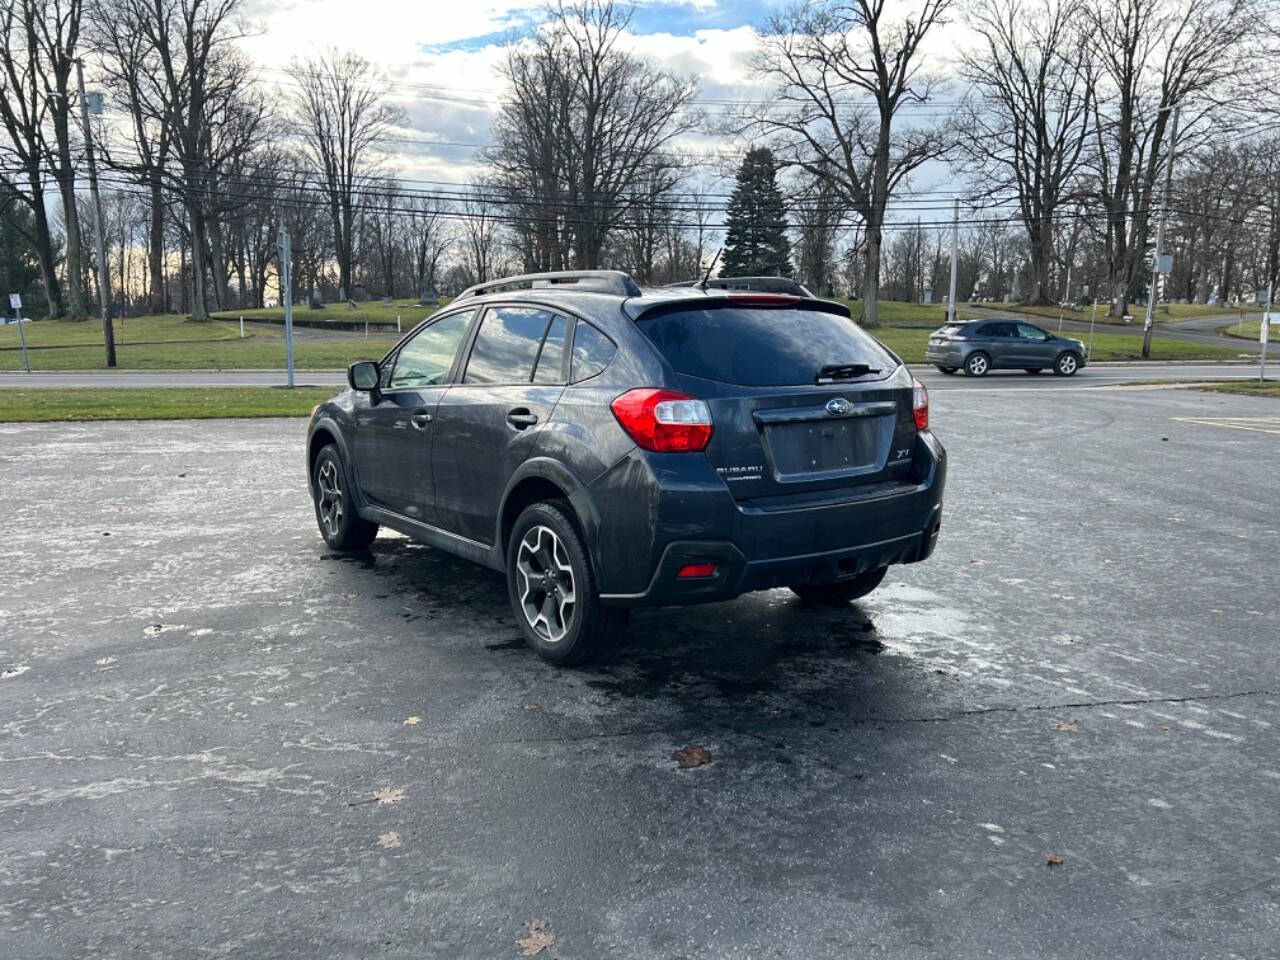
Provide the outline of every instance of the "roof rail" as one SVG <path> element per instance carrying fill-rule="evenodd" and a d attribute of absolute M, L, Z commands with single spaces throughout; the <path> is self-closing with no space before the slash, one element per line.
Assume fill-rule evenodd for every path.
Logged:
<path fill-rule="evenodd" d="M 473 285 L 458 295 L 457 300 L 510 289 L 533 289 L 563 286 L 587 291 L 608 293 L 625 297 L 638 296 L 642 292 L 626 272 L 611 270 L 577 270 L 524 274 Z"/>

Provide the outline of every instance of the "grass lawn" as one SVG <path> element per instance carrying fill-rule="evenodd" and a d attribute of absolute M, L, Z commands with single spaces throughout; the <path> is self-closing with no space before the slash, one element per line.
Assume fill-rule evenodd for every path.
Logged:
<path fill-rule="evenodd" d="M 1004 310 L 1011 313 L 1037 316 L 1046 320 L 1057 320 L 1060 314 L 1067 320 L 1088 323 L 1093 315 L 1092 305 L 1081 309 L 1060 309 L 1057 305 L 1031 306 L 1014 303 L 992 303 L 979 305 L 991 309 Z M 1157 323 L 1210 316 L 1238 317 L 1240 308 L 1177 303 L 1158 305 L 1154 319 Z M 1098 303 L 1097 323 L 1125 326 L 1125 321 L 1107 317 L 1108 304 Z M 1146 306 L 1130 305 L 1129 312 L 1134 318 L 1131 325 L 1141 326 L 1146 314 Z M 1246 314 L 1258 308 L 1246 307 Z"/>
<path fill-rule="evenodd" d="M 1251 381 L 1243 381 L 1197 384 L 1193 389 L 1234 394 L 1280 398 L 1280 380 L 1269 379 L 1260 384 L 1256 379 Z"/>
<path fill-rule="evenodd" d="M 388 305 L 379 300 L 359 303 L 353 308 L 346 303 L 328 304 L 321 310 L 311 310 L 305 302 L 294 306 L 294 319 L 359 322 L 374 321 L 394 323 L 398 315 L 405 331 L 449 302 L 449 298 L 442 298 L 438 307 L 420 307 L 414 299 L 397 300 Z M 284 307 L 263 309 L 240 309 L 215 313 L 214 318 L 236 321 L 242 316 L 248 321 L 254 319 L 284 320 Z"/>
<path fill-rule="evenodd" d="M 1243 324 L 1233 323 L 1219 328 L 1220 332 L 1230 336 L 1252 341 L 1255 345 L 1259 344 L 1261 329 L 1261 318 L 1253 319 L 1246 319 Z M 1280 337 L 1280 314 L 1273 313 L 1269 334 L 1269 340 L 1274 341 Z"/>
<path fill-rule="evenodd" d="M 0 389 L 0 422 L 28 422 L 139 419 L 186 419 L 307 416 L 314 405 L 338 392 L 336 388 L 237 387 L 216 388 L 80 388 Z"/>
<path fill-rule="evenodd" d="M 1217 360 L 1238 358 L 1241 348 L 1204 346 L 1198 344 L 1155 338 L 1152 343 L 1151 360 Z M 908 363 L 920 364 L 924 362 L 924 352 L 928 337 L 928 330 L 893 327 L 881 327 L 868 332 L 884 343 Z M 1105 361 L 1140 360 L 1143 337 L 1139 335 L 1105 334 L 1094 338 L 1091 361 Z"/>
<path fill-rule="evenodd" d="M 192 323 L 174 315 L 130 319 L 116 325 L 117 365 L 123 369 L 284 369 L 285 351 L 283 329 L 258 329 L 240 340 L 238 323 L 214 321 L 207 324 Z M 101 326 L 92 322 L 70 323 L 41 321 L 26 325 L 32 369 L 50 371 L 106 368 Z M 393 334 L 365 338 L 357 334 L 342 338 L 309 340 L 301 333 L 294 342 L 295 365 L 299 369 L 341 369 L 356 359 L 379 358 L 399 339 Z M 18 344 L 16 325 L 0 328 L 0 371 L 22 370 L 22 356 Z"/>

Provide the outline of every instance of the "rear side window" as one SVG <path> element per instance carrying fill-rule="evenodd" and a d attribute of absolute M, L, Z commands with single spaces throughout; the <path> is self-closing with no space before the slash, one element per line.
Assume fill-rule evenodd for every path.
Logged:
<path fill-rule="evenodd" d="M 488 310 L 483 318 L 473 346 L 463 383 L 530 383 L 541 344 L 552 320 L 551 312 L 535 308 L 503 306 Z"/>
<path fill-rule="evenodd" d="M 616 347 L 610 339 L 589 323 L 579 321 L 575 328 L 571 365 L 571 382 L 577 382 L 596 376 L 605 369 L 616 353 Z"/>
<path fill-rule="evenodd" d="M 887 374 L 898 365 L 885 349 L 847 317 L 805 309 L 760 309 L 730 307 L 683 310 L 638 320 L 637 324 L 679 374 L 746 386 L 812 385 L 823 367 L 832 364 L 863 364 Z"/>
<path fill-rule="evenodd" d="M 979 332 L 980 336 L 988 338 L 1011 337 L 1018 336 L 1015 324 L 1002 322 L 1000 323 L 989 323 L 984 325 Z"/>
<path fill-rule="evenodd" d="M 563 361 L 568 323 L 565 317 L 556 314 L 549 328 L 538 359 L 533 381 L 539 384 L 554 384 L 563 383 Z"/>
<path fill-rule="evenodd" d="M 972 328 L 962 324 L 946 324 L 937 332 L 941 335 L 953 337 L 965 337 Z"/>

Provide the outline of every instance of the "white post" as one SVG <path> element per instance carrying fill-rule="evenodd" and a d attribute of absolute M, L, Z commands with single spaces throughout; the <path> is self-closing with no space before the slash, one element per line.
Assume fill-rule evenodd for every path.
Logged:
<path fill-rule="evenodd" d="M 951 262 L 950 289 L 948 302 L 949 322 L 954 323 L 957 318 L 956 303 L 957 274 L 958 238 L 959 198 L 954 199 Z"/>
<path fill-rule="evenodd" d="M 1176 153 L 1180 111 L 1180 105 L 1174 109 L 1169 145 L 1169 155 L 1167 163 L 1164 189 L 1161 200 L 1161 207 L 1157 230 L 1150 289 L 1148 296 L 1147 313 L 1144 325 L 1144 339 L 1141 353 L 1142 359 L 1149 359 L 1153 332 L 1155 305 L 1159 283 L 1160 262 L 1163 251 L 1163 240 L 1169 197 L 1171 191 L 1173 169 Z"/>
<path fill-rule="evenodd" d="M 397 334 L 401 333 L 401 319 L 400 315 L 397 315 Z"/>
<path fill-rule="evenodd" d="M 1058 332 L 1061 334 L 1063 322 L 1063 315 L 1065 310 L 1065 306 L 1069 298 L 1071 267 L 1069 263 L 1066 278 L 1062 301 L 1060 305 L 1059 327 Z"/>
<path fill-rule="evenodd" d="M 1260 362 L 1259 385 L 1263 384 L 1265 380 L 1265 374 L 1272 304 L 1272 289 L 1269 285 L 1266 307 L 1262 320 L 1260 328 L 1261 353 Z"/>
<path fill-rule="evenodd" d="M 15 316 L 18 326 L 25 371 L 29 374 L 31 371 L 21 314 L 21 300 L 19 294 L 11 294 L 10 299 L 11 304 L 15 312 Z"/>
<path fill-rule="evenodd" d="M 239 335 L 242 340 L 244 337 L 244 320 L 243 316 L 240 316 L 239 321 Z"/>
<path fill-rule="evenodd" d="M 368 339 L 368 335 L 369 329 L 367 315 L 364 326 L 364 333 L 365 339 Z"/>
<path fill-rule="evenodd" d="M 285 330 L 287 369 L 287 384 L 289 388 L 294 388 L 294 366 L 291 279 L 291 237 L 287 231 L 280 230 L 280 285 L 285 314 Z"/>
<path fill-rule="evenodd" d="M 1098 304 L 1098 300 L 1095 296 L 1093 307 L 1090 326 L 1089 343 L 1088 349 L 1089 353 L 1089 359 L 1092 360 L 1091 354 L 1092 350 L 1092 344 Z"/>

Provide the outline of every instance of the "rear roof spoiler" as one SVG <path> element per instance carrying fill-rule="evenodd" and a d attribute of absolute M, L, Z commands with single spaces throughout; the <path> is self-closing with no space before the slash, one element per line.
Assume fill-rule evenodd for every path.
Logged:
<path fill-rule="evenodd" d="M 800 309 L 810 311 L 824 312 L 852 319 L 851 311 L 845 305 L 834 301 L 767 293 L 727 292 L 721 293 L 709 293 L 704 297 L 680 297 L 647 305 L 633 301 L 623 305 L 623 309 L 633 321 L 669 313 L 714 308 L 744 307 L 770 309 Z"/>

